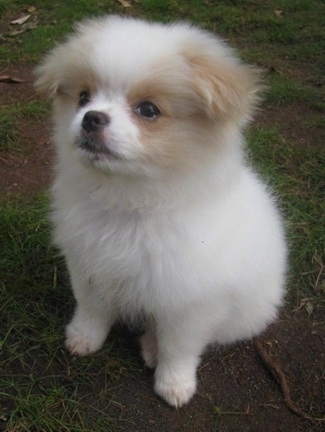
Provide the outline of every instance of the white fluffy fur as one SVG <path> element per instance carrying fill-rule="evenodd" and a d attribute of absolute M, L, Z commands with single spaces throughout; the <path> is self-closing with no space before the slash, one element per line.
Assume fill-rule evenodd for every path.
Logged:
<path fill-rule="evenodd" d="M 259 85 L 258 73 L 238 60 L 231 49 L 215 36 L 185 24 L 164 25 L 113 16 L 88 21 L 78 26 L 76 34 L 52 51 L 37 70 L 37 87 L 48 92 L 54 100 L 54 139 L 57 149 L 56 177 L 53 188 L 53 220 L 55 228 L 55 241 L 65 255 L 77 304 L 74 316 L 66 331 L 66 345 L 71 354 L 86 355 L 101 348 L 116 318 L 134 319 L 144 315 L 150 324 L 141 341 L 142 355 L 148 367 L 155 367 L 155 391 L 170 404 L 177 407 L 188 402 L 196 390 L 196 369 L 201 355 L 209 342 L 228 343 L 257 335 L 275 318 L 283 297 L 286 261 L 286 248 L 279 213 L 267 189 L 245 162 L 241 129 L 249 120 L 257 100 Z M 96 160 L 76 146 L 76 139 L 82 134 L 81 121 L 89 109 L 109 114 L 110 121 L 101 135 L 101 142 L 120 156 L 117 160 L 104 156 Z M 147 99 L 159 106 L 162 116 L 153 120 L 145 120 L 135 113 L 135 106 Z M 79 93 L 85 90 L 91 93 L 90 103 L 78 108 Z"/>

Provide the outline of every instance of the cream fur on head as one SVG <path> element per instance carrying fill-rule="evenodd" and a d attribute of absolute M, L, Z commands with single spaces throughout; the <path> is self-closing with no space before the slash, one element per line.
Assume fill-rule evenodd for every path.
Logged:
<path fill-rule="evenodd" d="M 53 98 L 54 140 L 57 152 L 56 175 L 52 190 L 52 215 L 55 242 L 65 256 L 77 305 L 71 322 L 66 329 L 66 347 L 73 355 L 87 355 L 101 348 L 116 319 L 136 320 L 143 316 L 148 328 L 140 340 L 142 355 L 147 366 L 155 368 L 155 391 L 171 405 L 177 407 L 187 403 L 196 391 L 196 369 L 205 348 L 210 343 L 230 343 L 256 335 L 275 319 L 283 298 L 286 266 L 286 247 L 281 219 L 274 199 L 265 185 L 246 163 L 242 130 L 252 117 L 261 85 L 258 71 L 242 63 L 231 49 L 217 36 L 184 23 L 162 24 L 115 16 L 89 20 L 77 25 L 75 34 L 52 50 L 37 69 L 36 86 Z"/>

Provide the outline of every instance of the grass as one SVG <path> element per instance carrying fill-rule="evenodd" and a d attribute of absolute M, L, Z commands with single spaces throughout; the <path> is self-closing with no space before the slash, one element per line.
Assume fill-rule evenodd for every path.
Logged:
<path fill-rule="evenodd" d="M 320 97 L 320 93 L 317 87 L 310 87 L 288 76 L 274 75 L 273 74 L 269 77 L 268 82 L 269 88 L 266 95 L 269 102 L 278 107 L 285 105 L 301 103 L 305 104 L 306 106 L 316 110 L 323 111 L 325 107 L 324 100 Z"/>
<path fill-rule="evenodd" d="M 38 28 L 15 37 L 10 37 L 7 30 L 9 21 L 26 12 L 26 2 L 22 0 L 0 0 L 0 28 L 3 35 L 0 51 L 0 70 L 5 70 L 17 61 L 32 69 L 43 53 L 51 47 L 71 29 L 73 21 L 87 16 L 110 12 L 131 14 L 164 21 L 175 19 L 190 20 L 220 34 L 238 48 L 243 58 L 265 69 L 269 88 L 266 94 L 265 114 L 248 133 L 250 159 L 272 186 L 280 200 L 286 222 L 291 254 L 291 267 L 288 288 L 288 310 L 294 309 L 305 297 L 320 305 L 322 296 L 321 271 L 323 267 L 325 237 L 324 228 L 324 155 L 320 133 L 324 125 L 323 117 L 321 43 L 325 40 L 320 18 L 325 7 L 321 0 L 280 0 L 276 1 L 242 0 L 192 0 L 185 2 L 177 0 L 132 2 L 133 8 L 124 9 L 117 1 L 82 0 L 76 5 L 72 2 L 42 0 L 37 3 Z M 126 375 L 134 378 L 142 367 L 125 341 L 114 333 L 100 353 L 88 359 L 71 359 L 62 347 L 63 339 L 63 324 L 67 322 L 73 307 L 67 274 L 62 260 L 51 246 L 49 224 L 47 220 L 48 199 L 42 195 L 31 200 L 11 196 L 0 207 L 0 269 L 0 324 L 0 429 L 8 432 L 39 431 L 99 431 L 127 430 L 116 398 L 118 381 Z M 24 152 L 20 125 L 25 122 L 42 120 L 49 115 L 48 103 L 16 101 L 10 104 L 0 101 L 0 159 L 7 152 Z M 301 145 L 296 137 L 302 137 L 313 145 Z M 282 10 L 280 17 L 274 14 L 275 9 Z M 290 113 L 288 118 L 282 113 Z"/>
<path fill-rule="evenodd" d="M 320 302 L 322 301 L 323 291 L 318 279 L 322 268 L 324 256 L 325 230 L 321 222 L 324 218 L 324 207 L 323 193 L 325 186 L 324 172 L 325 156 L 316 149 L 305 148 L 301 146 L 292 146 L 275 128 L 265 127 L 250 130 L 249 137 L 249 144 L 250 158 L 258 168 L 262 176 L 269 180 L 276 191 L 282 207 L 288 235 L 290 248 L 290 278 L 288 299 L 296 305 L 304 297 L 311 297 Z"/>
<path fill-rule="evenodd" d="M 49 106 L 48 102 L 30 101 L 28 102 L 16 102 L 9 105 L 0 105 L 0 152 L 7 151 L 23 153 L 22 152 L 26 151 L 21 141 L 20 126 L 23 122 L 27 123 L 30 121 L 41 121 L 48 117 L 49 110 Z"/>
<path fill-rule="evenodd" d="M 0 288 L 1 305 L 0 309 L 1 323 L 0 346 L 1 355 L 0 364 L 1 383 L 0 388 L 0 409 L 1 417 L 6 419 L 8 431 L 80 431 L 94 430 L 98 431 L 123 430 L 123 420 L 120 426 L 112 426 L 113 420 L 106 412 L 109 405 L 114 403 L 114 387 L 121 374 L 134 373 L 140 367 L 136 359 L 127 355 L 128 351 L 122 346 L 116 346 L 117 338 L 113 334 L 103 351 L 90 362 L 86 359 L 71 359 L 63 349 L 63 325 L 71 314 L 73 303 L 68 286 L 68 281 L 63 262 L 56 255 L 56 251 L 51 247 L 49 223 L 47 218 L 48 198 L 41 196 L 28 205 L 18 201 L 3 204 L 0 213 L 0 242 L 2 246 L 0 253 L 0 266 L 2 270 Z M 6 409 L 1 410 L 2 400 L 6 401 Z"/>
<path fill-rule="evenodd" d="M 10 37 L 10 32 L 7 27 L 4 36 L 6 42 L 0 46 L 0 58 L 5 59 L 5 63 L 12 61 L 24 61 L 33 63 L 39 59 L 40 53 L 44 52 L 53 46 L 54 42 L 62 39 L 67 32 L 71 31 L 74 21 L 80 20 L 87 17 L 107 13 L 116 13 L 122 10 L 115 1 L 82 0 L 78 2 L 78 7 L 74 3 L 57 0 L 52 1 L 48 0 L 37 1 L 37 10 L 32 14 L 39 23 L 38 27 L 33 30 L 14 37 Z M 26 14 L 27 6 L 25 1 L 15 0 L 0 0 L 0 11 L 9 17 L 9 21 L 17 16 Z"/>

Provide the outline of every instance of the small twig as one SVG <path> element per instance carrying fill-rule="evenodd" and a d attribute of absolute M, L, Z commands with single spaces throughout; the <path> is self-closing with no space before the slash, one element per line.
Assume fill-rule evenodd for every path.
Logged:
<path fill-rule="evenodd" d="M 252 416 L 255 414 L 251 413 L 243 412 L 227 411 L 221 411 L 220 414 L 221 416 L 226 415 L 239 415 L 248 416 Z"/>
<path fill-rule="evenodd" d="M 244 412 L 232 411 L 222 411 L 219 407 L 215 407 L 215 412 L 216 410 L 217 415 L 221 416 L 226 415 L 234 415 L 253 416 L 254 414 L 250 412 L 250 409 L 249 404 Z"/>
<path fill-rule="evenodd" d="M 272 407 L 271 408 L 279 410 L 281 408 L 277 406 L 269 403 L 267 404 L 260 404 L 260 406 L 268 407 Z"/>
<path fill-rule="evenodd" d="M 301 409 L 292 401 L 288 384 L 286 377 L 283 371 L 280 366 L 270 355 L 264 348 L 260 341 L 255 337 L 254 342 L 255 348 L 260 358 L 267 369 L 272 375 L 278 383 L 280 387 L 287 407 L 290 411 L 299 416 L 309 420 L 318 421 L 324 421 L 324 418 L 315 418 L 311 417 Z"/>
<path fill-rule="evenodd" d="M 315 284 L 316 289 L 318 285 L 318 284 L 324 270 L 324 265 L 321 265 L 321 267 L 318 273 L 318 274 Z"/>
<path fill-rule="evenodd" d="M 19 84 L 25 82 L 23 79 L 17 77 L 6 75 L 0 75 L 0 82 L 4 83 L 15 84 Z"/>

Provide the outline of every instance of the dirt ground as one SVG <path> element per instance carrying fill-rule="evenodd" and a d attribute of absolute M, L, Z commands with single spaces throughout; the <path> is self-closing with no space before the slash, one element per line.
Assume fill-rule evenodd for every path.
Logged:
<path fill-rule="evenodd" d="M 50 125 L 40 122 L 22 118 L 19 123 L 18 135 L 21 140 L 21 148 L 13 150 L 12 152 L 0 152 L 0 198 L 3 198 L 12 193 L 24 196 L 31 196 L 49 185 L 51 176 L 51 157 L 53 153 L 50 143 Z M 22 65 L 1 71 L 0 75 L 22 79 L 21 83 L 5 82 L 0 82 L 1 105 L 6 106 L 18 101 L 25 103 L 40 99 L 33 89 L 33 77 L 30 67 L 26 68 Z"/>
<path fill-rule="evenodd" d="M 114 403 L 109 405 L 106 412 L 115 418 L 119 417 L 123 422 L 123 430 L 133 432 L 160 431 L 189 431 L 204 432 L 211 431 L 234 432 L 320 432 L 325 430 L 325 424 L 318 419 L 324 415 L 325 398 L 324 377 L 324 356 L 325 338 L 322 326 L 324 315 L 316 305 L 310 315 L 303 305 L 298 311 L 284 310 L 276 323 L 270 327 L 266 333 L 259 338 L 264 348 L 285 376 L 287 386 L 290 391 L 291 398 L 299 409 L 314 420 L 297 415 L 289 409 L 285 393 L 257 352 L 253 342 L 246 342 L 227 347 L 215 347 L 208 350 L 204 356 L 198 372 L 199 383 L 198 392 L 188 406 L 179 410 L 171 409 L 152 392 L 153 373 L 139 366 L 139 373 L 131 378 L 121 376 L 114 388 Z M 11 194 L 18 195 L 30 199 L 50 184 L 53 153 L 50 142 L 50 127 L 48 123 L 23 119 L 19 124 L 19 133 L 23 149 L 18 151 L 0 152 L 0 198 L 4 199 Z M 30 70 L 19 65 L 1 73 L 21 78 L 23 83 L 0 83 L 1 105 L 9 104 L 15 101 L 39 100 L 32 87 L 33 78 Z M 118 342 L 140 359 L 135 336 L 126 331 L 116 330 Z M 98 395 L 103 384 L 99 381 L 95 386 L 94 395 L 98 389 Z"/>

